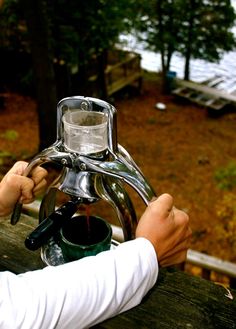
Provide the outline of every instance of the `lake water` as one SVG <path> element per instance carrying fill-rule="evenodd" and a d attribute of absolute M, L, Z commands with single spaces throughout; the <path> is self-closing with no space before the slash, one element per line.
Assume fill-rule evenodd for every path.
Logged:
<path fill-rule="evenodd" d="M 191 64 L 190 68 L 191 72 L 190 76 L 190 80 L 200 82 L 217 75 L 221 76 L 225 79 L 216 87 L 230 93 L 236 90 L 236 50 L 224 54 L 222 58 L 219 63 L 212 63 L 201 60 L 191 60 Z M 145 50 L 142 44 L 137 42 L 136 38 L 131 35 L 127 36 L 121 36 L 121 40 L 127 41 L 128 46 L 126 49 L 134 51 L 141 54 L 142 58 L 141 64 L 143 68 L 149 71 L 157 72 L 161 70 L 161 65 L 160 54 L 154 53 L 150 51 Z M 180 55 L 174 54 L 172 59 L 171 64 L 170 70 L 176 72 L 178 78 L 183 78 L 184 70 L 184 59 Z M 232 0 L 231 3 L 236 10 L 236 0 Z M 233 29 L 234 33 L 236 37 L 236 25 Z"/>

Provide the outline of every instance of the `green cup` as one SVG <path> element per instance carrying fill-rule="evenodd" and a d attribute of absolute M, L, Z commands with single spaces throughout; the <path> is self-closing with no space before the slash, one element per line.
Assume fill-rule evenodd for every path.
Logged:
<path fill-rule="evenodd" d="M 66 222 L 66 224 L 60 229 L 60 238 L 59 242 L 65 262 L 68 262 L 80 259 L 84 257 L 95 255 L 105 250 L 109 250 L 111 246 L 112 230 L 110 225 L 106 221 L 99 217 L 95 216 L 75 216 Z"/>

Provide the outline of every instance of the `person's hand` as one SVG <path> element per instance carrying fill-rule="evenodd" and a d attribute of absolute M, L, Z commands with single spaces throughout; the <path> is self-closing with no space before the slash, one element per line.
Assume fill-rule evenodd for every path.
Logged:
<path fill-rule="evenodd" d="M 27 167 L 28 163 L 23 161 L 17 161 L 14 165 L 7 173 L 3 178 L 0 184 L 0 216 L 4 216 L 8 215 L 12 212 L 13 208 L 17 201 L 21 203 L 30 203 L 34 200 L 36 196 L 43 192 L 46 186 L 46 181 L 47 171 L 43 168 L 38 166 L 34 169 L 29 177 L 22 176 L 26 167 Z"/>
<path fill-rule="evenodd" d="M 140 219 L 136 231 L 136 237 L 143 237 L 149 240 L 154 246 L 160 266 L 168 266 L 178 264 L 184 261 L 186 257 L 187 249 L 188 249 L 191 235 L 191 230 L 189 226 L 189 218 L 186 213 L 174 207 L 173 202 L 173 198 L 168 194 L 163 194 L 154 201 L 150 202 L 144 213 Z"/>

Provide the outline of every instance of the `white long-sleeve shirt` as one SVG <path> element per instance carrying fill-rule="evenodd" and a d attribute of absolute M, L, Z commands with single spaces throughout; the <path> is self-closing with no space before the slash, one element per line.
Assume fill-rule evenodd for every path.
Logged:
<path fill-rule="evenodd" d="M 43 269 L 16 275 L 10 272 L 0 272 L 0 329 L 41 329 L 64 328 L 68 329 L 87 328 L 106 319 L 114 316 L 139 304 L 144 296 L 156 281 L 158 273 L 158 265 L 156 255 L 152 244 L 142 237 L 138 239 L 120 244 L 116 249 L 100 253 L 100 254 L 55 267 L 49 266 Z"/>

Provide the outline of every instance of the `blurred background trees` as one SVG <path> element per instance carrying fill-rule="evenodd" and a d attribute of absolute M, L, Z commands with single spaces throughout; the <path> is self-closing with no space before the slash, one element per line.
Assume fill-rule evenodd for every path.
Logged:
<path fill-rule="evenodd" d="M 108 52 L 119 45 L 119 36 L 123 33 L 135 33 L 140 40 L 145 43 L 147 49 L 161 54 L 163 81 L 165 86 L 165 79 L 170 68 L 171 60 L 174 53 L 178 53 L 185 57 L 185 79 L 189 79 L 191 57 L 211 61 L 218 61 L 224 52 L 232 50 L 236 45 L 232 30 L 235 20 L 235 12 L 229 0 L 111 0 L 70 1 L 60 0 L 5 0 L 0 10 L 0 90 L 11 89 L 21 92 L 26 92 L 37 97 L 40 132 L 40 150 L 46 147 L 56 140 L 56 105 L 59 99 L 75 94 L 90 95 L 89 78 L 95 76 L 99 87 L 98 96 L 103 99 L 107 98 L 104 73 L 108 65 Z"/>
<path fill-rule="evenodd" d="M 106 92 L 104 78 L 104 74 L 107 63 L 107 52 L 115 47 L 121 32 L 129 30 L 131 14 L 134 15 L 133 6 L 134 0 L 109 0 L 109 6 L 107 1 L 75 1 L 55 0 L 51 1 L 41 0 L 5 0 L 0 13 L 0 37 L 1 43 L 0 48 L 1 58 L 5 57 L 1 62 L 1 89 L 12 87 L 22 91 L 32 91 L 37 96 L 40 131 L 40 150 L 46 147 L 56 140 L 56 104 L 60 98 L 74 94 L 88 95 L 88 81 L 90 76 L 96 73 L 99 86 L 100 97 L 106 99 Z M 31 87 L 34 80 L 34 88 Z"/>
<path fill-rule="evenodd" d="M 235 38 L 232 29 L 235 23 L 235 12 L 231 4 L 230 0 L 208 0 L 152 0 L 148 1 L 140 1 L 140 5 L 139 18 L 136 22 L 135 28 L 141 33 L 138 36 L 148 49 L 161 54 L 161 59 L 163 78 L 164 80 L 167 73 L 170 69 L 171 60 L 174 53 L 179 53 L 185 58 L 184 79 L 189 81 L 190 69 L 190 61 L 192 58 L 205 60 L 211 62 L 215 62 L 219 61 L 223 53 L 234 49 L 236 45 Z"/>

